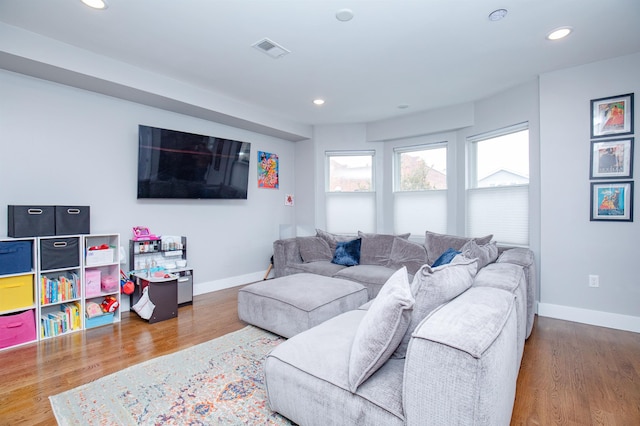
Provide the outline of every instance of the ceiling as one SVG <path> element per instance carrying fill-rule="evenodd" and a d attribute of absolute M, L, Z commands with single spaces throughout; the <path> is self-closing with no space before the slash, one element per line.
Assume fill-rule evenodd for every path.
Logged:
<path fill-rule="evenodd" d="M 366 123 L 478 100 L 535 78 L 542 73 L 640 51 L 640 0 L 196 0 L 108 0 L 109 8 L 101 11 L 90 9 L 77 0 L 0 0 L 0 21 L 112 59 L 186 83 L 208 92 L 261 108 L 293 122 L 311 125 L 337 123 Z M 275 59 L 252 47 L 254 43 L 266 37 L 291 51 L 288 55 Z M 565 39 L 553 42 L 544 39 L 549 30 L 570 25 L 575 31 Z M 499 7 L 509 10 L 505 19 L 493 22 L 488 19 L 488 14 Z M 354 16 L 350 22 L 336 20 L 336 11 L 349 8 Z M 319 107 L 312 104 L 314 98 L 324 98 L 326 103 Z M 616 78 L 613 71 L 603 79 Z"/>

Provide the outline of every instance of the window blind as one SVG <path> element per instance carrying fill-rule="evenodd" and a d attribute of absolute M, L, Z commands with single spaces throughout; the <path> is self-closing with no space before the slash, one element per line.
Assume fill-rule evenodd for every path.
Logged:
<path fill-rule="evenodd" d="M 328 232 L 353 234 L 359 231 L 370 233 L 376 232 L 375 210 L 376 212 L 375 192 L 350 192 L 348 193 L 326 193 L 326 226 Z"/>
<path fill-rule="evenodd" d="M 529 242 L 529 228 L 528 224 L 529 206 L 529 185 L 521 185 L 517 186 L 508 186 L 467 189 L 467 235 L 475 237 L 492 234 L 497 242 L 505 244 L 528 246 Z"/>
<path fill-rule="evenodd" d="M 394 193 L 394 233 L 400 233 L 411 232 L 411 236 L 423 235 L 428 230 L 432 232 L 442 233 L 446 233 L 447 229 L 447 190 L 431 190 L 429 191 L 401 192 Z"/>

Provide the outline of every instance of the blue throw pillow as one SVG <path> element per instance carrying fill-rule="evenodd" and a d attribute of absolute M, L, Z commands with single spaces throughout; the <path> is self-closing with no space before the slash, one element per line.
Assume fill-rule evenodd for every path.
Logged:
<path fill-rule="evenodd" d="M 337 244 L 332 263 L 345 266 L 354 266 L 359 264 L 360 259 L 361 239 L 356 239 L 351 241 L 339 242 Z"/>
<path fill-rule="evenodd" d="M 453 259 L 456 255 L 460 254 L 461 252 L 456 250 L 452 248 L 448 248 L 445 252 L 441 254 L 435 262 L 430 266 L 433 268 L 443 265 L 449 264 Z"/>

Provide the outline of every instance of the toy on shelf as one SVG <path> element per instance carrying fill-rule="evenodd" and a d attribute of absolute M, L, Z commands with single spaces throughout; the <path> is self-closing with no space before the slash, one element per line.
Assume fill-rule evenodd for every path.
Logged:
<path fill-rule="evenodd" d="M 145 241 L 158 240 L 161 238 L 153 234 L 150 233 L 149 228 L 141 226 L 135 226 L 137 227 L 133 227 L 133 240 L 136 241 Z"/>
<path fill-rule="evenodd" d="M 89 319 L 90 318 L 96 317 L 102 315 L 103 313 L 101 306 L 94 302 L 87 302 L 86 307 L 86 315 Z"/>
<path fill-rule="evenodd" d="M 119 307 L 119 303 L 115 297 L 113 296 L 106 296 L 104 300 L 102 301 L 101 306 L 102 310 L 104 313 L 108 313 L 115 312 L 118 307 Z"/>

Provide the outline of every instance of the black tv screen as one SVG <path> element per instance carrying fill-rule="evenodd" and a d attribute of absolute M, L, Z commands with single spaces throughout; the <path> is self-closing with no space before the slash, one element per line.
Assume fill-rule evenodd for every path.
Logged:
<path fill-rule="evenodd" d="M 234 140 L 139 125 L 138 188 L 138 199 L 154 198 L 191 199 L 247 199 L 247 194 L 251 143 Z"/>

